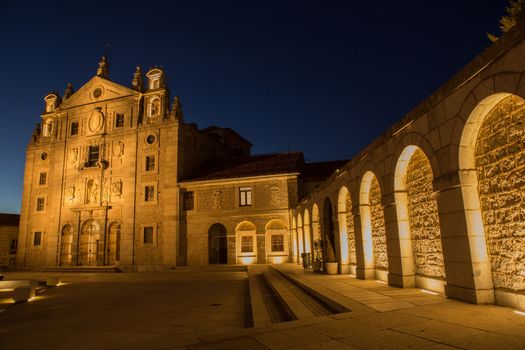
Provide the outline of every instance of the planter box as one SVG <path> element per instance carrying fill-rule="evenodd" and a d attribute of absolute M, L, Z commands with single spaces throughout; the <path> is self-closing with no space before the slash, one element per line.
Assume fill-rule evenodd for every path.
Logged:
<path fill-rule="evenodd" d="M 329 262 L 325 263 L 325 269 L 326 273 L 330 275 L 334 275 L 337 274 L 338 268 L 338 263 L 336 262 Z"/>

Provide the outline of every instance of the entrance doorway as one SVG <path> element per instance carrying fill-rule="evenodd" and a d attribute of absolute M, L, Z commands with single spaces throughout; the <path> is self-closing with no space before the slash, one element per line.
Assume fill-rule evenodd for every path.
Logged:
<path fill-rule="evenodd" d="M 103 246 L 100 250 L 100 227 L 98 223 L 94 220 L 87 220 L 82 227 L 80 243 L 79 265 L 86 266 L 93 266 L 102 265 L 102 263 L 99 264 L 99 252 L 102 252 Z"/>
<path fill-rule="evenodd" d="M 216 223 L 211 226 L 208 232 L 209 240 L 209 264 L 227 264 L 228 262 L 227 236 L 226 229 L 222 224 Z"/>

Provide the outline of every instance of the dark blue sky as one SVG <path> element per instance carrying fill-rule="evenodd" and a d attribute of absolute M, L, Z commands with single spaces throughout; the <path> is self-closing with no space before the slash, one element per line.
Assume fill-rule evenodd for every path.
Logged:
<path fill-rule="evenodd" d="M 20 212 L 25 148 L 43 109 L 43 97 L 50 91 L 63 92 L 69 80 L 77 90 L 94 75 L 106 42 L 111 42 L 109 57 L 111 79 L 129 87 L 135 66 L 140 64 L 144 69 L 156 65 L 164 66 L 172 95 L 180 95 L 187 121 L 203 127 L 214 124 L 233 128 L 252 142 L 254 154 L 301 149 L 309 161 L 329 160 L 352 157 L 436 89 L 490 44 L 485 35 L 486 31 L 497 32 L 498 22 L 507 4 L 507 0 L 372 1 L 216 1 L 123 2 L 40 2 L 36 4 L 0 1 L 0 36 L 3 44 L 0 57 L 2 122 L 0 133 L 1 178 L 0 185 L 0 212 Z"/>

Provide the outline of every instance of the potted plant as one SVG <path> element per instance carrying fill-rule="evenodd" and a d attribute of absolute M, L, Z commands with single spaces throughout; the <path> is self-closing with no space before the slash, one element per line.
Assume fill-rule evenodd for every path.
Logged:
<path fill-rule="evenodd" d="M 333 247 L 329 239 L 327 237 L 326 242 L 326 250 L 325 248 L 326 256 L 325 269 L 326 273 L 332 275 L 337 274 L 338 269 L 338 265 Z"/>
<path fill-rule="evenodd" d="M 321 239 L 317 239 L 313 241 L 314 253 L 314 259 L 312 263 L 312 265 L 314 272 L 318 272 L 322 271 L 323 264 L 322 255 L 322 243 Z"/>

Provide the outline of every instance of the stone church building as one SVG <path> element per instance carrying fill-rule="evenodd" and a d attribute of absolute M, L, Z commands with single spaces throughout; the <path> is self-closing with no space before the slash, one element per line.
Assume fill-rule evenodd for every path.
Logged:
<path fill-rule="evenodd" d="M 162 270 L 184 265 L 272 263 L 291 262 L 297 253 L 290 241 L 291 209 L 297 205 L 300 193 L 303 189 L 301 172 L 313 166 L 305 165 L 302 153 L 296 152 L 251 156 L 251 143 L 230 128 L 209 127 L 201 130 L 194 124 L 185 123 L 179 98 L 175 97 L 171 103 L 164 73 L 159 67 L 146 72 L 144 81 L 140 67 L 135 71 L 130 88 L 109 80 L 109 64 L 103 56 L 95 76 L 75 92 L 69 83 L 63 97 L 54 92 L 45 96 L 45 109 L 27 148 L 17 261 L 17 266 L 26 268 L 60 266 L 117 266 L 124 270 Z M 307 188 L 319 181 L 318 170 L 307 184 Z M 337 163 L 326 163 L 319 166 L 330 172 Z"/>

